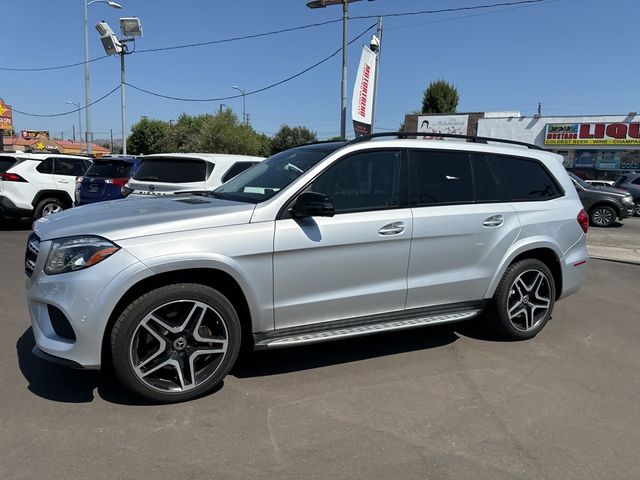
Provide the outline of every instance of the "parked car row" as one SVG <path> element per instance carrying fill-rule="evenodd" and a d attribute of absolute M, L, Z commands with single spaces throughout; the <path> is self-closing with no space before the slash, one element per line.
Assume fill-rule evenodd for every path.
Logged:
<path fill-rule="evenodd" d="M 72 207 L 110 200 L 120 199 L 129 195 L 142 196 L 168 195 L 184 191 L 210 191 L 264 159 L 260 157 L 237 155 L 193 154 L 162 154 L 137 157 L 131 156 L 107 156 L 97 159 L 66 155 L 16 152 L 12 153 L 0 153 L 0 218 L 36 218 L 45 217 Z"/>

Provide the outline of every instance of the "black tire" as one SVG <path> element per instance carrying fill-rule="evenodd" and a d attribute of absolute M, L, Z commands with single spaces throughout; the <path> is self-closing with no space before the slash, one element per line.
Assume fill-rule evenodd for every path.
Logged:
<path fill-rule="evenodd" d="M 34 211 L 34 219 L 38 219 L 63 210 L 66 208 L 65 204 L 60 200 L 56 198 L 45 198 L 39 202 Z"/>
<path fill-rule="evenodd" d="M 589 215 L 591 226 L 602 227 L 608 227 L 612 225 L 616 220 L 618 216 L 616 211 L 613 207 L 606 205 L 597 205 L 591 208 Z"/>
<path fill-rule="evenodd" d="M 509 266 L 500 281 L 485 316 L 494 330 L 507 340 L 525 340 L 535 337 L 544 327 L 551 317 L 555 301 L 556 293 L 555 281 L 550 270 L 542 261 L 535 259 L 524 259 Z M 521 278 L 525 285 L 533 278 L 539 278 L 538 273 L 545 277 L 537 288 L 535 283 L 531 282 L 534 291 L 523 292 L 524 288 L 518 282 Z M 539 306 L 548 302 L 545 311 Z M 518 316 L 519 311 L 525 311 Z M 546 297 L 546 301 L 540 299 Z M 529 299 L 531 294 L 533 300 Z"/>
<path fill-rule="evenodd" d="M 637 201 L 634 205 L 634 216 L 636 216 L 640 217 L 640 201 Z"/>
<path fill-rule="evenodd" d="M 111 359 L 114 374 L 127 390 L 147 400 L 158 403 L 169 403 L 190 400 L 210 392 L 219 385 L 236 361 L 241 343 L 241 326 L 233 305 L 218 290 L 199 284 L 181 283 L 161 287 L 144 294 L 129 305 L 115 322 L 110 333 Z M 223 337 L 226 336 L 226 348 L 225 352 L 207 353 L 207 348 L 224 348 L 216 345 L 223 345 Z M 168 324 L 178 328 L 183 320 L 182 330 L 177 333 L 164 329 Z M 189 332 L 189 325 L 197 317 L 195 327 Z M 198 362 L 203 363 L 200 374 L 195 367 Z M 139 358 L 144 349 L 148 350 L 143 358 Z M 208 339 L 196 338 L 202 335 L 209 335 Z M 191 311 L 182 318 L 181 313 Z M 204 327 L 208 333 L 202 333 Z"/>

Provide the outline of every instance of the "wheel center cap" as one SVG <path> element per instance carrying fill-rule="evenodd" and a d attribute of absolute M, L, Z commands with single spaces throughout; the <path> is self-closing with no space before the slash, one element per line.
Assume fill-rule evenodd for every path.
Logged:
<path fill-rule="evenodd" d="M 187 347 L 188 343 L 186 338 L 184 337 L 178 337 L 173 343 L 173 348 L 177 351 L 181 351 L 185 349 Z"/>
<path fill-rule="evenodd" d="M 530 304 L 529 303 L 529 299 L 530 300 L 528 295 L 527 295 L 525 296 L 524 297 L 522 303 L 526 305 Z"/>

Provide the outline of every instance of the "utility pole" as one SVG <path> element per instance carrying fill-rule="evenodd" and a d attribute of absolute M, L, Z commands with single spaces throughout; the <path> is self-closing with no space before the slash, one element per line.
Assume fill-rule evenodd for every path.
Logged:
<path fill-rule="evenodd" d="M 373 95 L 372 110 L 371 129 L 371 133 L 374 133 L 375 116 L 375 112 L 377 97 L 378 85 L 380 62 L 382 39 L 382 17 L 378 16 L 378 21 L 376 35 L 378 42 L 376 53 L 376 66 L 375 70 L 374 83 Z"/>
<path fill-rule="evenodd" d="M 537 114 L 540 118 L 541 114 L 541 103 L 542 102 L 538 101 L 537 110 Z"/>
<path fill-rule="evenodd" d="M 225 108 L 226 104 L 224 104 L 220 103 L 219 106 L 219 113 L 222 113 L 223 109 L 224 106 Z"/>
<path fill-rule="evenodd" d="M 111 153 L 113 153 L 114 149 L 113 131 L 112 127 L 110 130 L 110 135 L 111 149 Z"/>
<path fill-rule="evenodd" d="M 72 130 L 73 140 L 75 143 L 76 139 L 75 125 L 72 125 Z"/>

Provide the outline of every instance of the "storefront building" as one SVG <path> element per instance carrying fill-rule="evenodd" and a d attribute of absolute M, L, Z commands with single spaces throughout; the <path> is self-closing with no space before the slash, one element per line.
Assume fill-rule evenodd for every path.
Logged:
<path fill-rule="evenodd" d="M 527 117 L 480 118 L 477 123 L 477 135 L 481 136 L 514 140 L 530 143 L 563 156 L 565 168 L 587 179 L 607 179 L 614 180 L 624 172 L 640 171 L 640 118 L 634 111 L 627 115 L 576 116 L 548 117 L 539 116 Z"/>

